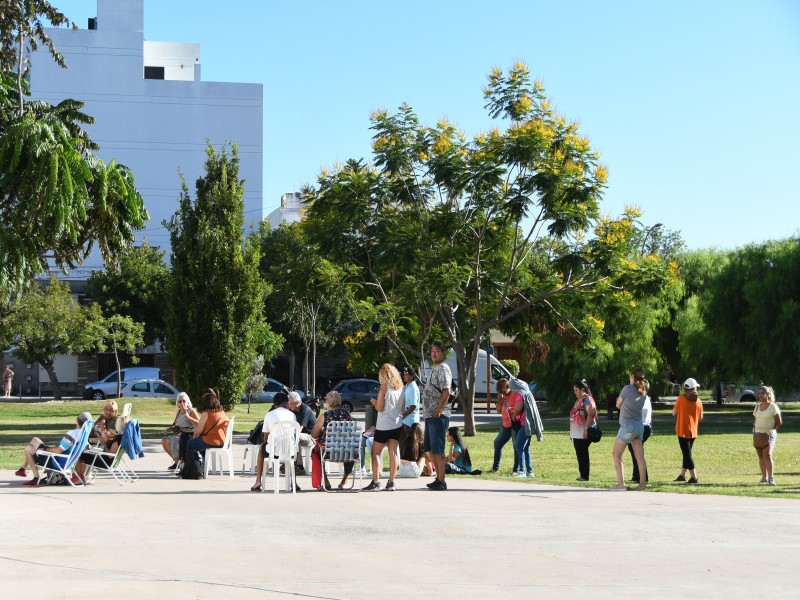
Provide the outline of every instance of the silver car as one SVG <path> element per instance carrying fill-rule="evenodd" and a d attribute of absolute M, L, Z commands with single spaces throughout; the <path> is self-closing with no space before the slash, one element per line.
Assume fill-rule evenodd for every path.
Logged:
<path fill-rule="evenodd" d="M 263 391 L 257 393 L 252 396 L 252 403 L 272 403 L 274 399 L 275 394 L 282 391 L 287 394 L 291 391 L 289 388 L 279 381 L 271 378 L 267 378 L 267 382 Z M 299 394 L 301 400 L 305 398 L 305 393 L 299 390 L 294 390 Z M 248 400 L 246 396 L 241 399 L 242 403 L 246 404 Z"/>
<path fill-rule="evenodd" d="M 176 399 L 179 392 L 174 386 L 162 380 L 156 379 L 136 379 L 122 382 L 121 387 L 121 397 L 150 397 Z"/>

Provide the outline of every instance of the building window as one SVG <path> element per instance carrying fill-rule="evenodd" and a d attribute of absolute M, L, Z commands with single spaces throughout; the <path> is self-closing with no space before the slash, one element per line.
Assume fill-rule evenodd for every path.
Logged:
<path fill-rule="evenodd" d="M 162 65 L 161 67 L 155 66 L 144 66 L 144 78 L 146 79 L 165 80 L 165 69 Z"/>

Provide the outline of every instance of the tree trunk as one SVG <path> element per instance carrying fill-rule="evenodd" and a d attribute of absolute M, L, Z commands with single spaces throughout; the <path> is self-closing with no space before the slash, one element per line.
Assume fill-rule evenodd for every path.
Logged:
<path fill-rule="evenodd" d="M 121 369 L 117 350 L 116 339 L 112 333 L 113 347 L 115 360 L 117 368 L 117 391 L 116 396 L 118 399 L 121 395 Z"/>
<path fill-rule="evenodd" d="M 54 362 L 44 362 L 40 361 L 41 366 L 44 368 L 47 373 L 53 388 L 53 395 L 54 399 L 59 400 L 62 398 L 60 386 L 54 366 Z"/>
<path fill-rule="evenodd" d="M 317 352 L 316 343 L 316 313 L 313 314 L 312 321 L 312 351 L 311 374 L 311 384 L 305 388 L 306 393 L 315 396 L 316 394 L 316 356 Z"/>
<path fill-rule="evenodd" d="M 19 110 L 20 115 L 24 114 L 24 98 L 22 84 L 22 77 L 23 79 L 22 70 L 24 46 L 24 34 L 20 31 L 18 38 L 18 60 L 17 83 L 18 94 Z"/>

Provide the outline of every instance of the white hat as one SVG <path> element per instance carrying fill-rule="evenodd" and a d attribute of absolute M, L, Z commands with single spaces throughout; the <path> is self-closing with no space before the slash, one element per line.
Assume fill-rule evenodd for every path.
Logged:
<path fill-rule="evenodd" d="M 694 378 L 689 378 L 684 382 L 683 387 L 687 389 L 697 389 L 701 386 L 700 385 Z"/>

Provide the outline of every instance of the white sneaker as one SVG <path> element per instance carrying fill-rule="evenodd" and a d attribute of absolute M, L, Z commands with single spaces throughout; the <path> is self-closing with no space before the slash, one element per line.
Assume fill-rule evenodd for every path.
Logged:
<path fill-rule="evenodd" d="M 527 475 L 523 472 L 517 472 L 517 473 L 513 475 L 516 478 L 525 478 L 526 476 Z"/>

